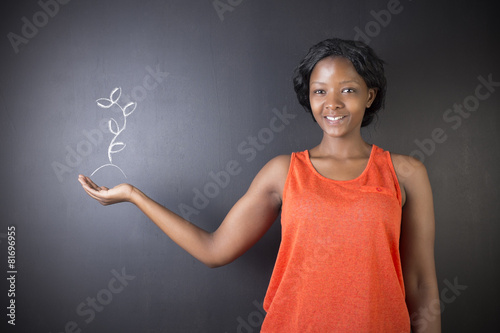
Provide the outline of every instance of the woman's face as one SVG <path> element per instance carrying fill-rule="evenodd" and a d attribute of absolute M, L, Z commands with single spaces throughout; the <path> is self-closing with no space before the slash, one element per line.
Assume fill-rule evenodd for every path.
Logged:
<path fill-rule="evenodd" d="M 326 135 L 334 137 L 344 137 L 355 134 L 359 135 L 365 109 L 371 105 L 376 95 L 376 89 L 368 88 L 364 80 L 356 71 L 353 65 L 348 59 L 341 57 L 327 57 L 318 62 L 311 73 L 309 89 L 309 96 L 312 112 L 315 119 Z"/>

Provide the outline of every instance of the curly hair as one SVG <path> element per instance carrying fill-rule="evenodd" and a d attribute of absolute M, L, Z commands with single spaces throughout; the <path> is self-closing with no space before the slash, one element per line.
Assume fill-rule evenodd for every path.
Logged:
<path fill-rule="evenodd" d="M 373 88 L 377 90 L 375 99 L 369 108 L 366 108 L 361 127 L 369 125 L 373 120 L 376 114 L 384 105 L 387 86 L 384 70 L 384 61 L 380 59 L 370 47 L 363 42 L 335 38 L 325 40 L 311 47 L 306 55 L 294 71 L 293 80 L 294 87 L 299 103 L 312 115 L 309 97 L 309 83 L 311 74 L 314 68 L 319 61 L 327 57 L 343 57 L 349 60 L 353 65 L 358 74 L 363 78 L 368 88 Z"/>

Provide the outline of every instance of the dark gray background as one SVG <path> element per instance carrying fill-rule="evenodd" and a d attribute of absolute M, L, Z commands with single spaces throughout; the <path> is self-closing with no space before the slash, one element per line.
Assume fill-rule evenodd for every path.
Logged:
<path fill-rule="evenodd" d="M 329 37 L 355 38 L 355 27 L 372 34 L 370 44 L 385 61 L 389 87 L 387 105 L 376 124 L 363 131 L 366 140 L 393 152 L 423 156 L 433 188 L 436 220 L 436 261 L 440 290 L 455 282 L 468 288 L 454 293 L 447 291 L 442 316 L 444 332 L 487 332 L 499 327 L 499 199 L 500 86 L 467 117 L 451 122 L 445 120 L 446 110 L 474 95 L 480 76 L 500 81 L 498 16 L 491 2 L 403 0 L 389 22 L 377 23 L 374 15 L 395 1 L 308 1 L 220 0 L 235 5 L 220 18 L 211 1 L 144 1 L 72 1 L 64 5 L 46 22 L 37 1 L 2 2 L 1 12 L 0 140 L 2 147 L 0 244 L 2 276 L 6 277 L 7 225 L 17 226 L 17 332 L 62 332 L 71 320 L 84 332 L 257 332 L 262 317 L 257 306 L 263 300 L 279 244 L 279 220 L 257 245 L 231 265 L 216 269 L 206 268 L 173 243 L 131 204 L 102 207 L 85 195 L 77 181 L 78 172 L 88 174 L 106 162 L 107 147 L 112 137 L 109 132 L 75 165 L 58 177 L 53 168 L 54 162 L 64 164 L 69 151 L 88 141 L 83 131 L 99 130 L 99 122 L 113 113 L 97 107 L 95 100 L 107 96 L 118 85 L 129 96 L 134 90 L 138 105 L 120 139 L 128 146 L 113 158 L 128 176 L 127 180 L 115 168 L 95 174 L 97 182 L 110 186 L 126 181 L 134 184 L 156 200 L 179 213 L 179 204 L 192 205 L 194 191 L 211 182 L 210 173 L 222 170 L 230 160 L 238 161 L 241 169 L 200 214 L 190 216 L 193 223 L 213 231 L 262 166 L 275 155 L 311 148 L 319 142 L 322 133 L 296 102 L 290 79 L 292 70 L 312 44 Z M 269 126 L 275 108 L 296 115 L 282 131 L 273 135 L 252 160 L 237 147 Z M 11 32 L 22 36 L 23 16 L 33 23 L 33 14 L 41 27 L 16 53 L 7 36 Z M 99 295 L 106 303 L 110 294 L 114 297 L 88 324 L 76 311 L 80 303 Z M 434 129 L 441 128 L 448 138 L 431 152 L 425 153 L 415 142 L 429 139 Z M 134 277 L 120 293 L 105 292 L 115 269 Z M 170 74 L 151 91 L 140 90 L 151 68 Z M 7 285 L 2 277 L 0 300 L 2 310 L 7 306 Z M 1 311 L 1 326 L 6 327 L 6 309 Z"/>

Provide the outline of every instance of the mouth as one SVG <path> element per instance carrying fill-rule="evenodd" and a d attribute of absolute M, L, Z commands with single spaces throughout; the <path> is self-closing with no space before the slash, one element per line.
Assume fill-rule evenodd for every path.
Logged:
<path fill-rule="evenodd" d="M 347 115 L 339 115 L 335 116 L 325 116 L 324 118 L 327 124 L 330 125 L 340 125 L 343 123 L 343 119 L 347 117 Z"/>
<path fill-rule="evenodd" d="M 326 116 L 325 118 L 330 121 L 337 121 L 342 119 L 346 117 L 347 116 Z"/>

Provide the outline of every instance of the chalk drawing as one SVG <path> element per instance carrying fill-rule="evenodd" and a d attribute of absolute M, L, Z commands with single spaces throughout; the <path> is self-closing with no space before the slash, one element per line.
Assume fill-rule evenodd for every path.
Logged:
<path fill-rule="evenodd" d="M 109 119 L 108 126 L 110 131 L 114 136 L 109 145 L 108 150 L 108 159 L 110 163 L 105 164 L 97 168 L 91 175 L 92 176 L 98 171 L 103 168 L 108 167 L 113 167 L 118 169 L 127 178 L 126 174 L 124 173 L 122 169 L 113 163 L 112 155 L 121 151 L 126 147 L 125 143 L 116 141 L 117 137 L 125 130 L 127 122 L 127 117 L 135 111 L 137 104 L 136 102 L 131 102 L 125 105 L 126 106 L 121 106 L 118 102 L 121 96 L 121 88 L 119 87 L 114 89 L 111 93 L 109 98 L 101 98 L 96 100 L 97 105 L 102 108 L 107 109 L 111 108 L 114 105 L 118 106 L 122 112 L 123 116 L 123 125 L 120 129 L 118 122 L 113 118 Z"/>

